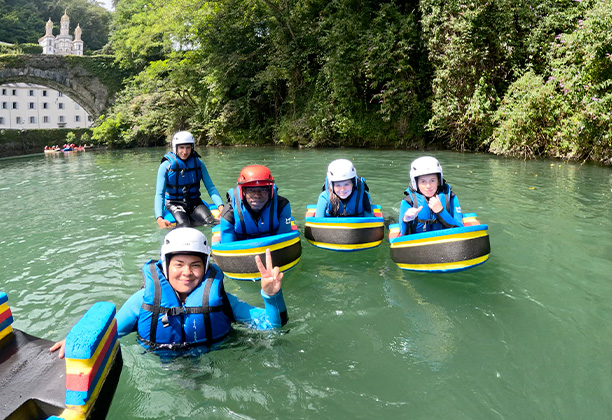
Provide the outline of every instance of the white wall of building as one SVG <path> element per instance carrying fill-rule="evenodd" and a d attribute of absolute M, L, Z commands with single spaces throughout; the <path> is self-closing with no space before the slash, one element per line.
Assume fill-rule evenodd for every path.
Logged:
<path fill-rule="evenodd" d="M 65 128 L 89 128 L 93 123 L 86 111 L 70 98 L 62 93 L 44 86 L 27 83 L 11 83 L 0 85 L 0 129 L 42 129 Z"/>

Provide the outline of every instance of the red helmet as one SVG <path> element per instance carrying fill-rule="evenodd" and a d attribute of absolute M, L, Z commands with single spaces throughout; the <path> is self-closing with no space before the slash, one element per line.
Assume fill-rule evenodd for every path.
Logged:
<path fill-rule="evenodd" d="M 270 186 L 270 198 L 272 198 L 273 192 L 274 179 L 269 169 L 262 165 L 249 165 L 242 169 L 238 178 L 237 182 L 240 198 L 244 200 L 243 187 L 263 186 Z"/>

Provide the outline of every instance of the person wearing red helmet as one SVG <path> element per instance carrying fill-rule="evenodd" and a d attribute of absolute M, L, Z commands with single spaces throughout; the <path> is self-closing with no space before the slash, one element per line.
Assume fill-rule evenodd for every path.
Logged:
<path fill-rule="evenodd" d="M 187 131 L 179 131 L 172 138 L 172 151 L 165 154 L 158 170 L 154 206 L 156 222 L 160 228 L 168 228 L 172 227 L 171 223 L 164 218 L 164 206 L 175 218 L 178 227 L 189 227 L 195 225 L 211 225 L 217 223 L 207 205 L 202 201 L 200 191 L 200 182 L 203 182 L 212 200 L 220 212 L 223 207 L 223 201 L 211 179 L 206 167 L 195 150 L 195 141 L 191 133 Z"/>
<path fill-rule="evenodd" d="M 224 243 L 291 232 L 291 208 L 288 200 L 277 193 L 278 189 L 270 170 L 262 165 L 251 165 L 242 169 L 238 178 L 236 187 L 229 190 L 227 194 L 227 203 L 221 215 L 221 243 Z"/>

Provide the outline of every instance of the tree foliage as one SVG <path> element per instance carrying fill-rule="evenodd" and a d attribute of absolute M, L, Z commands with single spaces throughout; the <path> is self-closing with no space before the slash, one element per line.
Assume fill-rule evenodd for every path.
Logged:
<path fill-rule="evenodd" d="M 269 143 L 316 146 L 419 147 L 426 145 L 530 156 L 553 156 L 609 160 L 610 68 L 610 4 L 608 0 L 476 0 L 469 2 L 458 0 L 230 0 L 207 2 L 196 0 L 118 0 L 109 49 L 122 66 L 140 71 L 96 130 L 94 138 L 113 145 L 156 144 L 177 129 L 191 129 L 202 141 L 217 143 Z"/>

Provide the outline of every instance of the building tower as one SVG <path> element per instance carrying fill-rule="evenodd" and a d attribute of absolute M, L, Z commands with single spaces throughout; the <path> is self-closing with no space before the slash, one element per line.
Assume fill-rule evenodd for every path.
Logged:
<path fill-rule="evenodd" d="M 50 17 L 46 25 L 46 34 L 38 40 L 39 44 L 43 50 L 43 54 L 55 54 L 55 38 L 52 33 L 53 29 L 53 24 Z"/>
<path fill-rule="evenodd" d="M 56 54 L 63 55 L 70 55 L 72 48 L 72 37 L 69 33 L 70 19 L 65 10 L 65 12 L 61 19 L 60 24 L 60 34 L 56 38 Z"/>

